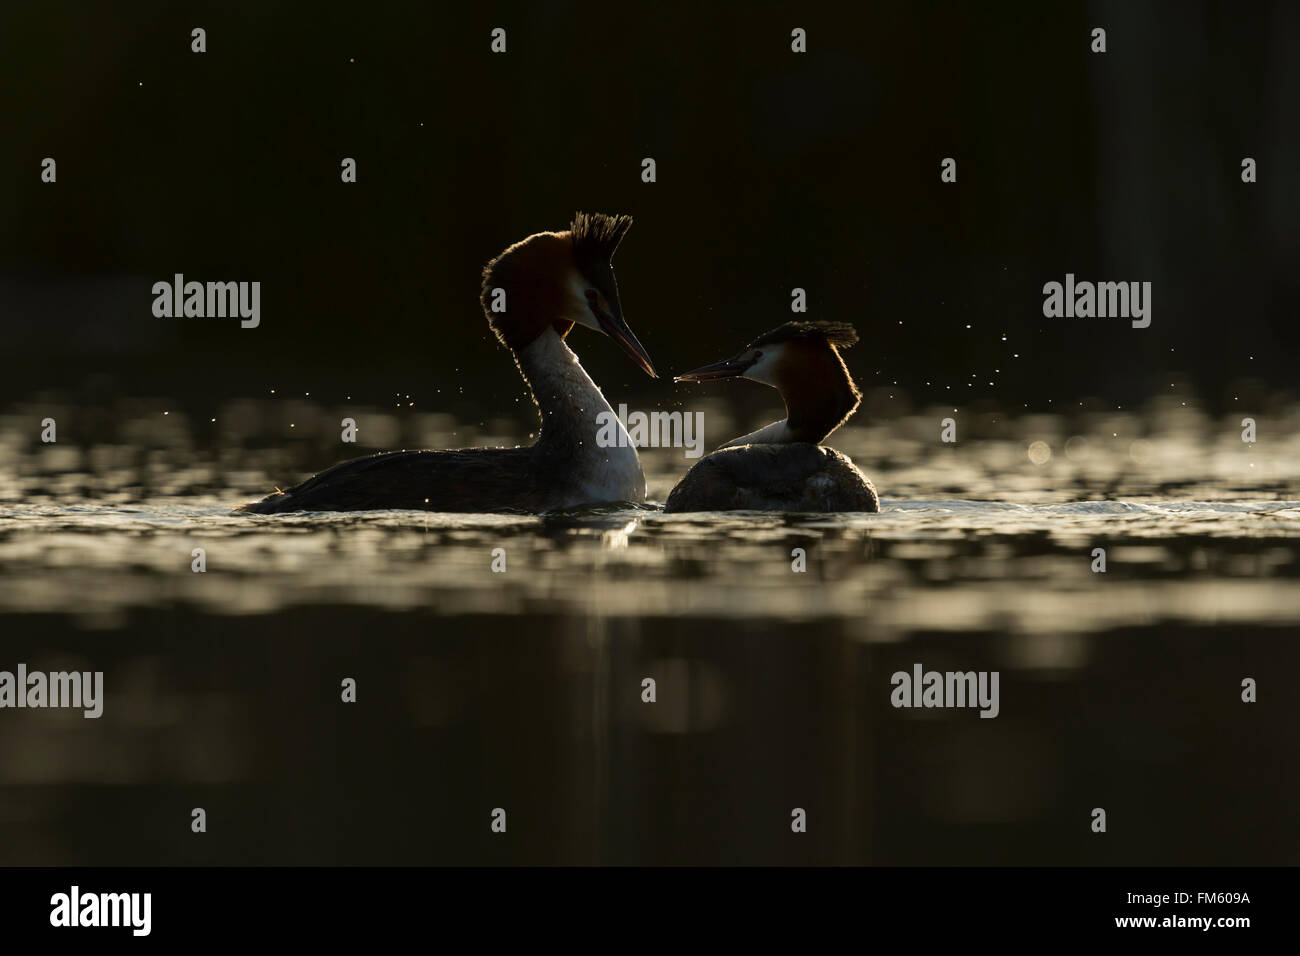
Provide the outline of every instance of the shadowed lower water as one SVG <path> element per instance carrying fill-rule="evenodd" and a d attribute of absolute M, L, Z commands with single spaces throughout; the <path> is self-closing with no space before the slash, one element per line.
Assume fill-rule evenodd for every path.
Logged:
<path fill-rule="evenodd" d="M 880 515 L 664 514 L 655 507 L 608 507 L 541 516 L 445 515 L 410 512 L 252 517 L 230 509 L 310 469 L 285 457 L 340 459 L 337 447 L 259 448 L 256 442 L 142 444 L 127 437 L 43 447 L 9 429 L 0 508 L 0 669 L 104 671 L 104 714 L 95 720 L 67 710 L 0 710 L 0 864 L 653 862 L 658 863 L 1300 863 L 1293 675 L 1300 671 L 1300 451 L 1294 439 L 1244 447 L 1230 424 L 1176 413 L 1075 422 L 1047 416 L 949 448 L 922 439 L 922 417 L 837 434 L 834 442 L 874 477 L 883 495 Z M 924 670 L 999 672 L 999 711 L 893 707 L 892 674 Z M 687 464 L 678 452 L 646 451 L 652 498 L 660 502 Z M 191 833 L 193 808 L 206 810 L 208 833 Z M 1242 702 L 1243 679 L 1258 681 L 1258 702 Z M 1094 808 L 1106 809 L 1107 833 L 1091 832 Z M 356 680 L 357 702 L 340 701 L 343 679 Z M 506 834 L 491 832 L 494 809 L 506 811 Z M 791 832 L 794 809 L 806 811 L 807 832 Z"/>

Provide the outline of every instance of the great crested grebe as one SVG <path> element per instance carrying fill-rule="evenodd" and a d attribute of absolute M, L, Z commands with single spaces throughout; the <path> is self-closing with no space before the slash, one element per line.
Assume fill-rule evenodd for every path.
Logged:
<path fill-rule="evenodd" d="M 295 486 L 243 507 L 253 513 L 406 509 L 453 512 L 537 512 L 586 504 L 645 500 L 645 479 L 636 450 L 624 432 L 607 448 L 598 443 L 598 415 L 616 416 L 565 340 L 575 323 L 603 333 L 614 339 L 648 375 L 656 377 L 650 358 L 624 320 L 611 259 L 632 221 L 631 217 L 577 213 L 568 231 L 537 233 L 507 248 L 484 268 L 481 301 L 491 329 L 512 354 L 541 414 L 538 443 L 526 447 L 389 452 L 340 463 Z M 501 301 L 503 289 L 505 311 L 492 311 Z"/>
<path fill-rule="evenodd" d="M 764 510 L 823 512 L 852 511 L 879 512 L 879 500 L 872 484 L 843 453 L 819 445 L 856 410 L 861 396 L 839 353 L 859 340 L 854 327 L 843 322 L 790 322 L 755 339 L 736 356 L 677 376 L 676 382 L 700 382 L 741 376 L 778 388 L 785 403 L 788 417 L 728 443 L 695 464 L 670 492 L 665 512 Z"/>

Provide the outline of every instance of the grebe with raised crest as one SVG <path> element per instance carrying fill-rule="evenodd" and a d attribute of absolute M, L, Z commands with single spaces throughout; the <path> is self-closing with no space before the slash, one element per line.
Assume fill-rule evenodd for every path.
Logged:
<path fill-rule="evenodd" d="M 628 216 L 577 213 L 567 231 L 538 233 L 510 246 L 484 268 L 481 295 L 482 308 L 498 340 L 510 350 L 541 415 L 539 440 L 533 446 L 387 452 L 340 463 L 295 486 L 244 506 L 241 510 L 261 514 L 301 511 L 343 511 L 402 509 L 453 512 L 539 512 L 588 504 L 644 501 L 645 480 L 636 449 L 624 433 L 616 443 L 597 443 L 598 431 L 613 411 L 565 341 L 575 324 L 609 335 L 651 377 L 657 376 L 648 355 L 624 319 L 611 259 L 633 220 Z M 504 297 L 505 311 L 492 310 Z"/>

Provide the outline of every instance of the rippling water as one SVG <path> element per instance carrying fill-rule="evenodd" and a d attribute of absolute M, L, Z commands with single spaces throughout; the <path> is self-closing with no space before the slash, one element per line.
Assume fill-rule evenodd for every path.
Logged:
<path fill-rule="evenodd" d="M 0 712 L 0 862 L 930 862 L 1155 863 L 1300 862 L 1300 829 L 1295 822 L 1297 709 L 1289 680 L 1300 665 L 1300 446 L 1294 438 L 1244 445 L 1234 422 L 1169 408 L 1158 413 L 988 421 L 973 439 L 948 448 L 928 439 L 933 416 L 899 417 L 834 437 L 876 481 L 883 497 L 880 515 L 664 514 L 655 507 L 607 507 L 540 516 L 444 515 L 407 512 L 252 517 L 231 508 L 346 455 L 310 433 L 296 444 L 259 443 L 256 428 L 223 437 L 181 417 L 158 427 L 158 409 L 138 409 L 96 440 L 41 447 L 17 410 L 0 422 L 0 612 L 5 668 L 104 670 L 105 716 L 29 710 Z M 1001 672 L 1001 714 L 892 708 L 890 675 L 920 662 L 926 669 Z M 493 432 L 433 417 L 389 424 L 413 445 L 487 444 Z M 656 502 L 688 464 L 674 451 L 644 454 Z M 1300 435 L 1294 409 L 1274 417 L 1272 434 Z M 508 840 L 489 833 L 492 808 L 508 810 Z M 276 416 L 225 409 L 216 419 L 263 423 Z M 189 833 L 190 809 L 208 810 L 210 834 Z M 1089 832 L 1092 808 L 1107 808 L 1110 833 Z M 808 833 L 790 834 L 791 808 L 808 810 Z M 358 703 L 339 703 L 342 678 L 358 680 Z M 1241 703 L 1242 678 L 1259 680 L 1259 703 Z M 641 701 L 643 679 L 656 680 L 657 702 Z M 1093 572 L 1095 548 L 1105 549 L 1106 573 Z M 194 548 L 204 549 L 206 571 L 192 571 Z"/>
<path fill-rule="evenodd" d="M 1300 619 L 1300 589 L 1279 586 L 1300 577 L 1300 501 L 1246 500 L 1227 502 L 1157 499 L 1035 505 L 885 497 L 880 515 L 787 515 L 764 513 L 665 515 L 651 508 L 608 507 L 541 516 L 453 515 L 398 511 L 249 517 L 215 504 L 153 502 L 138 506 L 21 506 L 0 509 L 0 606 L 18 612 L 76 612 L 89 627 L 133 607 L 191 607 L 208 615 L 239 616 L 306 606 L 342 605 L 461 614 L 525 614 L 544 603 L 549 612 L 607 617 L 680 616 L 797 621 L 843 619 L 862 640 L 897 640 L 911 629 L 1093 632 L 1132 620 L 1274 622 Z M 1091 572 L 1093 547 L 1106 548 L 1106 575 Z M 206 551 L 206 574 L 191 573 L 193 548 Z M 796 547 L 808 556 L 803 574 L 791 570 Z M 505 573 L 490 570 L 497 547 L 505 550 Z"/>

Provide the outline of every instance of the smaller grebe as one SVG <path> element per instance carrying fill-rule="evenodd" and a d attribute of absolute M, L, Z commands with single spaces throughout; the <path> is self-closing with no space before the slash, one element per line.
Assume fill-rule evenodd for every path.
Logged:
<path fill-rule="evenodd" d="M 700 382 L 741 376 L 778 388 L 787 408 L 787 418 L 731 441 L 695 464 L 670 492 L 665 512 L 760 510 L 823 512 L 879 512 L 879 501 L 873 485 L 844 454 L 818 444 L 847 420 L 858 407 L 861 396 L 838 351 L 858 342 L 856 330 L 848 323 L 822 322 L 790 322 L 756 339 L 734 357 L 676 376 L 676 382 Z"/>
<path fill-rule="evenodd" d="M 636 450 L 620 423 L 617 439 L 606 448 L 597 440 L 605 419 L 615 419 L 612 409 L 565 342 L 575 323 L 611 337 L 648 375 L 656 376 L 648 355 L 624 320 L 611 260 L 632 221 L 631 217 L 577 213 L 568 231 L 537 233 L 507 248 L 484 268 L 480 300 L 491 329 L 511 352 L 542 418 L 539 440 L 529 447 L 389 452 L 340 463 L 291 488 L 247 505 L 241 510 L 256 513 L 406 509 L 452 512 L 538 512 L 587 504 L 645 500 L 645 479 Z"/>

